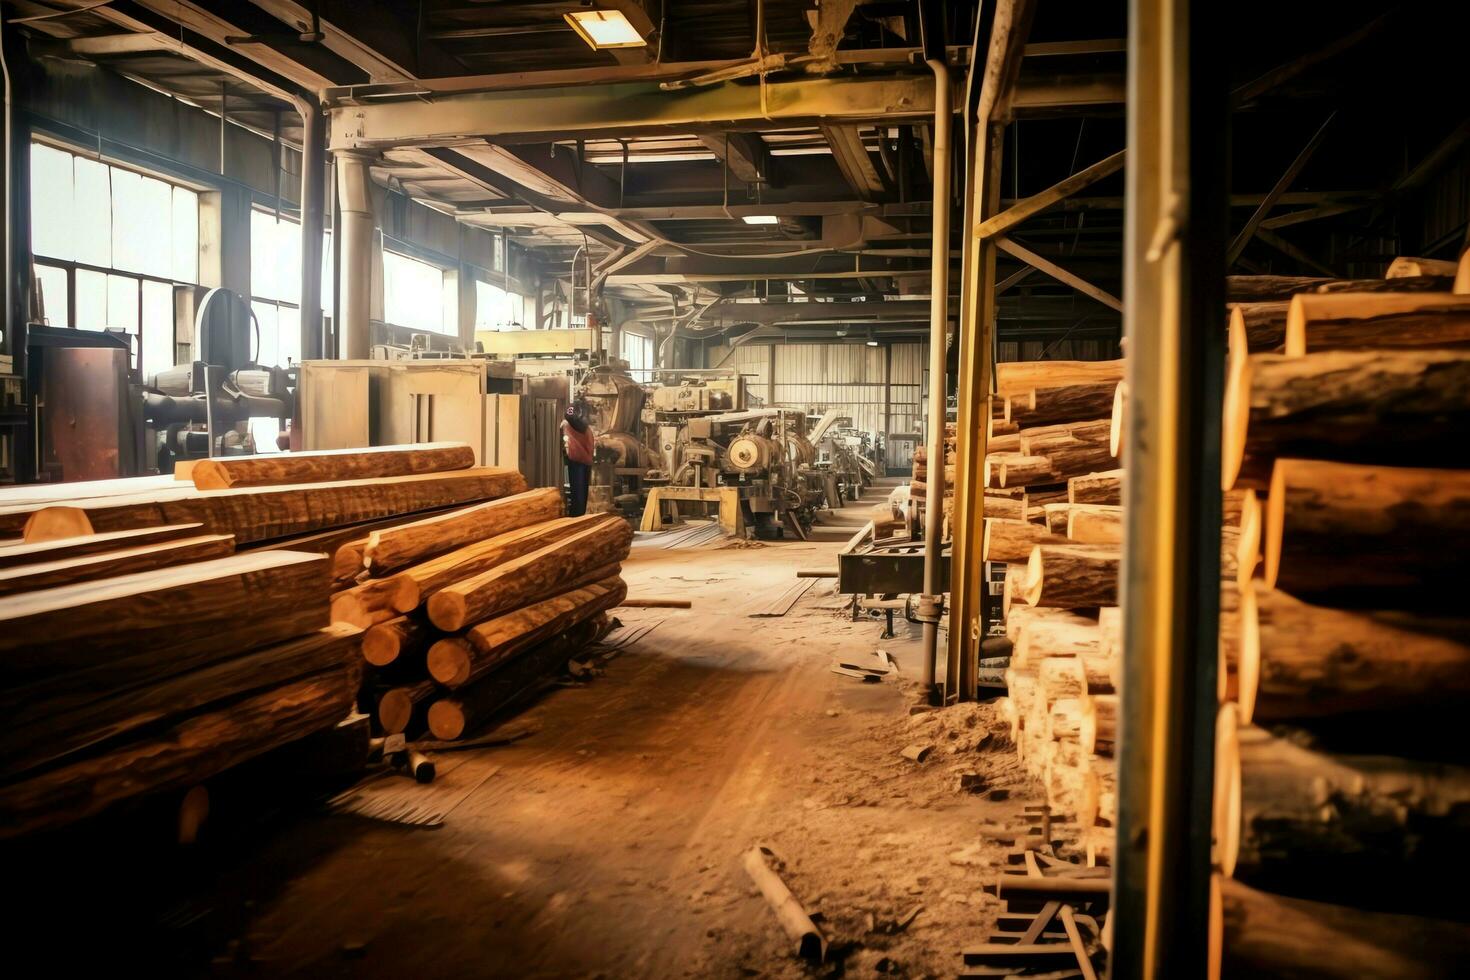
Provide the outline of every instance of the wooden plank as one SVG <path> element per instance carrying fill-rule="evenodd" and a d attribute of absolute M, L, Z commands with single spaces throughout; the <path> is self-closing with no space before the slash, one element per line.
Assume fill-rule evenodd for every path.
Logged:
<path fill-rule="evenodd" d="M 150 544 L 183 537 L 195 536 L 202 531 L 202 525 L 197 523 L 153 527 L 143 527 L 129 530 L 36 542 L 26 542 L 22 539 L 0 546 L 0 569 L 10 568 L 20 565 L 53 561 L 122 548 Z"/>
<path fill-rule="evenodd" d="M 193 562 L 203 561 L 230 556 L 234 550 L 233 536 L 227 535 L 201 535 L 192 537 L 55 560 L 0 569 L 0 596 L 52 588 L 73 583 L 113 577 Z"/>
<path fill-rule="evenodd" d="M 23 725 L 36 715 L 104 697 L 123 687 L 136 686 L 222 660 L 240 652 L 328 626 L 327 562 L 322 556 L 285 552 L 257 552 L 0 598 L 0 707 L 10 712 L 6 723 Z"/>
<path fill-rule="evenodd" d="M 1061 919 L 1081 971 L 1085 980 L 1097 980 L 1096 974 L 1077 926 L 1074 909 L 1069 905 L 1063 905 L 1060 910 Z"/>
<path fill-rule="evenodd" d="M 489 466 L 455 471 L 390 478 L 209 491 L 185 486 L 143 494 L 85 498 L 67 503 L 85 515 L 97 533 L 154 525 L 198 522 L 208 533 L 233 533 L 239 546 L 356 523 L 507 496 L 527 489 L 520 473 Z M 31 516 L 45 513 L 44 508 L 27 505 L 0 508 L 0 533 L 21 533 Z"/>
<path fill-rule="evenodd" d="M 367 449 L 341 449 L 306 452 L 213 458 L 198 461 L 192 468 L 192 481 L 198 489 L 216 490 L 234 487 L 280 485 L 393 477 L 467 469 L 475 465 L 475 449 L 464 443 L 439 442 L 375 447 Z"/>

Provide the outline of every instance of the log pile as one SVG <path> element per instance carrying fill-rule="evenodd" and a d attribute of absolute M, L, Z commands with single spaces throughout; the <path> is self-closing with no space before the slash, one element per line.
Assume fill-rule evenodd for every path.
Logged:
<path fill-rule="evenodd" d="M 1232 309 L 1223 428 L 1226 529 L 1235 574 L 1221 581 L 1221 708 L 1217 723 L 1212 967 L 1214 975 L 1451 976 L 1470 970 L 1470 930 L 1462 902 L 1445 902 L 1434 886 L 1466 870 L 1465 839 L 1470 830 L 1470 772 L 1451 725 L 1470 705 L 1470 626 L 1461 597 L 1470 555 L 1470 302 L 1449 292 L 1445 266 L 1399 259 L 1390 278 L 1377 283 L 1259 298 Z"/>
<path fill-rule="evenodd" d="M 337 565 L 354 543 L 452 504 L 477 504 L 526 490 L 520 473 L 476 467 L 466 445 L 434 444 L 334 453 L 229 458 L 199 462 L 182 478 L 148 478 L 0 490 L 0 613 L 0 696 L 11 722 L 0 736 L 0 837 L 12 837 L 83 820 L 135 799 L 193 792 L 229 769 L 344 722 L 355 707 L 363 678 L 362 625 L 333 617 L 333 590 L 354 582 Z"/>
<path fill-rule="evenodd" d="M 1113 415 L 1124 362 L 1044 362 L 998 365 L 1000 385 L 1007 394 L 1008 417 L 1019 424 L 1015 449 L 993 446 L 986 460 L 987 491 L 983 554 L 986 561 L 1007 563 L 1004 597 L 1006 633 L 1013 643 L 1003 705 L 1021 763 L 1043 788 L 1050 811 L 1070 821 L 1077 834 L 1078 856 L 1090 863 L 1110 863 L 1116 803 L 1113 757 L 1117 731 L 1119 648 L 1107 638 L 1103 623 L 1116 611 L 1118 570 L 1122 538 L 1122 474 L 1112 444 Z M 1019 512 L 998 502 L 1018 490 L 1022 494 Z"/>
<path fill-rule="evenodd" d="M 341 567 L 358 562 L 358 582 L 333 596 L 333 616 L 366 629 L 361 653 L 369 669 L 362 700 L 383 734 L 451 740 L 463 738 L 525 691 L 545 682 L 579 649 L 604 634 L 610 626 L 606 613 L 627 597 L 619 570 L 631 547 L 632 529 L 622 518 L 603 515 L 564 518 L 559 491 L 543 488 L 373 533 L 365 539 L 343 543 L 334 561 Z"/>
<path fill-rule="evenodd" d="M 927 485 L 930 475 L 928 444 L 916 448 L 912 462 L 912 475 L 910 493 L 912 526 L 911 531 L 916 540 L 922 538 L 922 511 L 926 501 Z M 945 458 L 942 470 L 944 513 L 942 537 L 947 541 L 950 536 L 950 516 L 952 511 L 957 460 L 957 429 L 955 423 L 946 423 L 944 439 Z"/>

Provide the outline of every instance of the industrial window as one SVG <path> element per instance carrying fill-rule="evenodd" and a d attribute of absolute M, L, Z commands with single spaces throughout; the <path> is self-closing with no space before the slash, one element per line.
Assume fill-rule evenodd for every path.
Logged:
<path fill-rule="evenodd" d="M 525 313 L 526 297 L 521 294 L 503 289 L 491 283 L 476 280 L 476 317 L 475 330 L 480 331 L 523 329 L 526 323 Z"/>
<path fill-rule="evenodd" d="M 122 330 L 132 337 L 134 367 L 146 378 L 176 363 L 173 286 L 198 282 L 199 197 L 196 191 L 147 174 L 93 159 L 42 142 L 31 143 L 31 245 L 46 323 L 95 330 Z"/>
<path fill-rule="evenodd" d="M 300 360 L 301 229 L 297 219 L 268 210 L 256 209 L 251 212 L 251 279 L 252 307 L 260 328 L 259 350 L 251 349 L 260 365 L 285 367 Z M 333 307 L 332 240 L 330 232 L 324 232 L 321 283 L 321 300 L 325 317 Z"/>
<path fill-rule="evenodd" d="M 403 254 L 383 250 L 384 318 L 388 323 L 409 329 L 449 334 L 457 333 L 455 305 L 448 294 L 444 269 Z"/>
<path fill-rule="evenodd" d="M 634 380 L 643 383 L 653 382 L 654 354 L 654 338 L 629 331 L 625 329 L 622 338 L 623 355 L 629 365 L 629 371 Z"/>

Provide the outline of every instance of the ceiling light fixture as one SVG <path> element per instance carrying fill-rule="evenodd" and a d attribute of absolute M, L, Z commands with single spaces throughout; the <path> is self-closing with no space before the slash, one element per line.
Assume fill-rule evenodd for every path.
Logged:
<path fill-rule="evenodd" d="M 592 9 L 571 12 L 564 15 L 567 22 L 588 45 L 595 50 L 640 47 L 646 46 L 646 40 L 621 11 Z"/>
<path fill-rule="evenodd" d="M 779 218 L 774 215 L 746 215 L 741 218 L 747 225 L 774 225 L 779 224 Z"/>
<path fill-rule="evenodd" d="M 879 347 L 879 342 L 875 340 L 866 340 L 866 345 L 870 347 Z"/>

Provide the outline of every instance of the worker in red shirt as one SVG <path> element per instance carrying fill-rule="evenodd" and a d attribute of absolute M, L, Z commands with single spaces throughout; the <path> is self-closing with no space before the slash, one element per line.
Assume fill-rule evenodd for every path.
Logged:
<path fill-rule="evenodd" d="M 568 512 L 572 516 L 583 516 L 586 511 L 591 468 L 595 450 L 595 435 L 587 420 L 586 405 L 579 401 L 569 406 L 561 427 L 567 464 L 570 495 Z"/>

